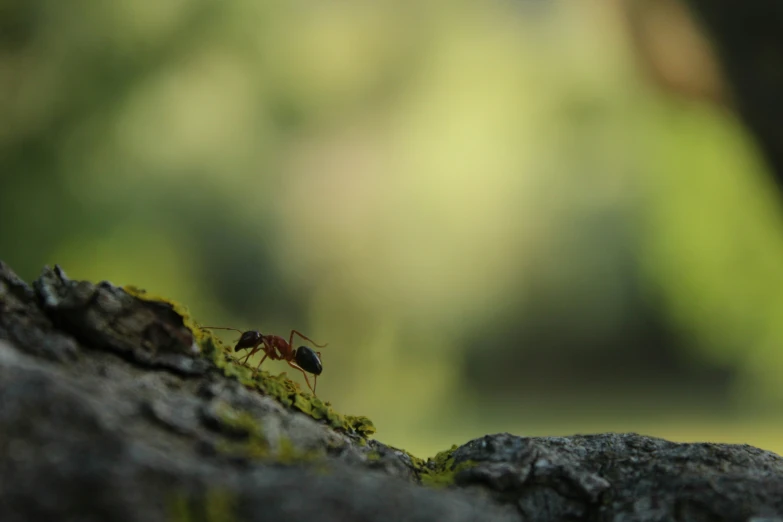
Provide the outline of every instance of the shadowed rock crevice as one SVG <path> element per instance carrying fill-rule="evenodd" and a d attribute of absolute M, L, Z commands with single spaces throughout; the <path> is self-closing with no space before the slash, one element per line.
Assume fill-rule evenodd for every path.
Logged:
<path fill-rule="evenodd" d="M 110 284 L 69 280 L 60 268 L 48 269 L 30 287 L 0 262 L 0 520 L 107 520 L 130 521 L 185 520 L 336 520 L 498 520 L 740 520 L 783 515 L 783 458 L 746 445 L 680 444 L 634 434 L 577 435 L 570 437 L 523 437 L 507 434 L 489 435 L 440 453 L 426 461 L 370 438 L 373 430 L 368 419 L 340 414 L 283 377 L 252 373 L 232 362 L 230 349 L 199 328 L 180 306 Z"/>

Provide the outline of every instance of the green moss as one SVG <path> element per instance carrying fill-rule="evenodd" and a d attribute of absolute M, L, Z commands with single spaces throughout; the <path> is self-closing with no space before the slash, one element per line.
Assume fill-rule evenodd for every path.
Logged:
<path fill-rule="evenodd" d="M 454 444 L 450 449 L 439 453 L 425 463 L 419 459 L 415 459 L 414 464 L 415 468 L 419 471 L 419 477 L 422 484 L 428 486 L 436 488 L 443 488 L 454 484 L 454 477 L 460 472 L 476 465 L 475 461 L 463 461 L 456 465 L 453 456 L 453 452 L 458 448 Z"/>
<path fill-rule="evenodd" d="M 261 430 L 261 423 L 257 421 L 251 414 L 245 411 L 237 410 L 225 403 L 220 403 L 216 408 L 216 414 L 220 421 L 226 426 L 231 428 L 235 431 L 246 434 L 249 436 L 260 436 Z"/>
<path fill-rule="evenodd" d="M 278 438 L 276 446 L 265 437 L 261 423 L 257 421 L 247 412 L 237 410 L 224 403 L 218 406 L 216 414 L 221 423 L 227 427 L 233 432 L 244 436 L 244 440 L 226 439 L 222 440 L 216 445 L 216 449 L 222 454 L 254 460 L 267 460 L 272 462 L 288 464 L 306 462 L 315 462 L 320 460 L 324 457 L 323 453 L 316 450 L 301 451 L 288 439 L 284 437 Z"/>
<path fill-rule="evenodd" d="M 367 459 L 369 462 L 373 462 L 381 460 L 381 454 L 376 451 L 372 451 L 367 454 Z"/>
<path fill-rule="evenodd" d="M 190 522 L 193 520 L 187 496 L 177 491 L 169 496 L 166 503 L 167 519 L 171 522 Z"/>
<path fill-rule="evenodd" d="M 288 438 L 282 438 L 279 440 L 278 451 L 276 459 L 279 462 L 290 464 L 294 463 L 311 462 L 318 462 L 323 460 L 324 456 L 323 452 L 315 450 L 304 451 L 298 450 Z"/>
<path fill-rule="evenodd" d="M 237 520 L 236 513 L 236 505 L 237 499 L 235 494 L 227 490 L 219 488 L 211 488 L 206 493 L 204 500 L 204 511 L 205 519 L 209 522 L 233 522 Z"/>
<path fill-rule="evenodd" d="M 192 319 L 188 308 L 181 304 L 161 296 L 150 293 L 146 290 L 133 285 L 127 285 L 122 288 L 125 292 L 139 299 L 150 302 L 164 303 L 170 306 L 174 312 L 178 314 L 183 320 L 184 325 L 192 331 L 198 326 L 196 324 Z"/>
<path fill-rule="evenodd" d="M 403 450 L 399 450 L 408 456 L 416 470 L 419 471 L 423 470 L 427 466 L 427 461 L 426 461 L 413 455 L 407 451 Z M 451 448 L 454 449 L 455 447 Z"/>
<path fill-rule="evenodd" d="M 364 416 L 353 416 L 347 415 L 345 418 L 351 430 L 365 437 L 373 435 L 376 431 L 374 425 L 370 419 Z M 363 444 L 367 443 L 364 441 L 359 441 Z"/>
<path fill-rule="evenodd" d="M 289 439 L 285 438 L 281 438 L 279 441 L 279 445 L 278 449 L 279 453 L 279 461 L 286 463 L 291 463 L 299 460 L 300 453 Z"/>
<path fill-rule="evenodd" d="M 204 495 L 195 499 L 181 492 L 170 495 L 167 504 L 167 519 L 172 522 L 189 522 L 194 521 L 219 522 L 233 522 L 237 520 L 236 513 L 236 495 L 230 491 L 219 488 L 209 488 Z"/>
<path fill-rule="evenodd" d="M 235 440 L 223 439 L 216 445 L 216 449 L 223 454 L 251 459 L 261 459 L 271 456 L 269 443 L 263 433 L 261 424 L 248 413 L 243 411 L 238 411 L 226 404 L 218 405 L 217 416 L 220 422 L 234 431 L 246 435 L 245 440 Z"/>
<path fill-rule="evenodd" d="M 297 384 L 287 378 L 285 372 L 275 377 L 264 371 L 258 373 L 254 381 L 255 386 L 266 394 L 275 397 L 278 401 L 286 406 L 304 413 L 319 421 L 323 421 L 334 429 L 356 433 L 364 437 L 370 436 L 375 433 L 375 428 L 371 420 L 362 416 L 345 416 L 338 413 L 328 404 L 308 393 L 303 393 Z"/>
<path fill-rule="evenodd" d="M 201 329 L 191 316 L 187 308 L 171 300 L 151 294 L 144 290 L 129 284 L 124 290 L 135 297 L 143 300 L 166 303 L 178 314 L 182 317 L 184 325 L 191 330 L 203 356 L 209 359 L 228 377 L 236 378 L 241 384 L 275 398 L 286 407 L 297 410 L 327 424 L 335 429 L 350 433 L 356 433 L 365 439 L 377 432 L 371 420 L 363 416 L 342 415 L 332 409 L 331 405 L 308 393 L 303 392 L 296 383 L 287 378 L 285 372 L 275 377 L 262 370 L 255 375 L 252 370 L 238 363 L 232 356 L 232 349 L 209 331 Z"/>

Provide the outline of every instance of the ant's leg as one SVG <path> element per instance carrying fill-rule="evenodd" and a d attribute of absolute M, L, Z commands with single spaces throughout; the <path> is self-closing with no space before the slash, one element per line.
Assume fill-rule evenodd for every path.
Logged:
<path fill-rule="evenodd" d="M 251 349 L 248 353 L 246 357 L 242 360 L 241 360 L 240 364 L 245 365 L 251 356 L 259 350 L 255 349 Z"/>
<path fill-rule="evenodd" d="M 242 365 L 244 365 L 248 362 L 249 358 L 260 350 L 263 349 L 263 343 L 259 343 L 259 345 L 257 345 L 251 348 L 250 351 L 246 357 L 241 362 Z"/>
<path fill-rule="evenodd" d="M 310 385 L 309 380 L 306 373 L 302 368 L 295 364 L 289 361 L 286 361 L 290 366 L 302 372 L 303 375 L 308 386 L 313 393 L 314 397 L 315 395 L 315 391 L 314 387 Z"/>
<path fill-rule="evenodd" d="M 267 352 L 257 366 L 254 371 L 254 376 L 259 370 L 261 365 L 269 355 L 269 353 Z"/>
<path fill-rule="evenodd" d="M 291 333 L 289 341 L 289 345 L 293 348 L 293 335 L 296 334 L 303 338 L 304 339 L 311 342 L 312 343 L 317 347 L 326 347 L 329 343 L 322 345 L 316 343 L 311 339 L 305 336 L 301 333 L 295 330 L 292 330 Z"/>

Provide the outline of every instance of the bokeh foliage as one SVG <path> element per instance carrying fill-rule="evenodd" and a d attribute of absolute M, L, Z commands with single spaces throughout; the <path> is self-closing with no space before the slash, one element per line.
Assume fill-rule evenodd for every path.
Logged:
<path fill-rule="evenodd" d="M 70 276 L 139 285 L 186 303 L 199 321 L 284 333 L 294 327 L 328 343 L 319 389 L 340 411 L 371 416 L 384 440 L 423 453 L 491 430 L 542 433 L 629 429 L 684 438 L 742 439 L 775 448 L 776 424 L 768 419 L 781 400 L 775 377 L 783 369 L 780 283 L 783 252 L 780 205 L 752 142 L 732 117 L 699 103 L 672 100 L 646 84 L 637 67 L 614 2 L 279 2 L 202 0 L 18 1 L 0 4 L 0 256 L 29 280 L 47 263 L 60 263 Z M 744 420 L 750 409 L 762 419 Z"/>

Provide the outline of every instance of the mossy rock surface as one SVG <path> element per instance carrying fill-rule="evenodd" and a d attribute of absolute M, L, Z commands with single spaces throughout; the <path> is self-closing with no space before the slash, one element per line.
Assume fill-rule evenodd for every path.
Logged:
<path fill-rule="evenodd" d="M 30 287 L 0 261 L 0 471 L 3 487 L 0 520 L 7 522 L 32 520 L 205 521 L 273 520 L 303 521 L 409 521 L 699 520 L 728 521 L 783 517 L 783 458 L 753 447 L 715 444 L 680 444 L 635 434 L 576 435 L 568 437 L 525 437 L 508 434 L 487 435 L 423 459 L 374 439 L 374 425 L 364 417 L 341 414 L 284 376 L 260 372 L 256 375 L 233 359 L 231 349 L 199 326 L 183 306 L 133 287 L 119 288 L 107 282 L 71 281 L 60 268 L 46 269 Z"/>

